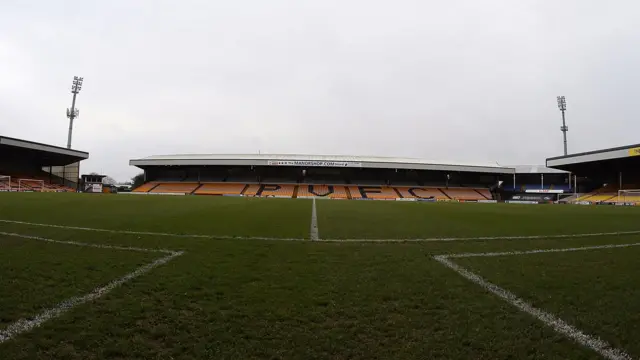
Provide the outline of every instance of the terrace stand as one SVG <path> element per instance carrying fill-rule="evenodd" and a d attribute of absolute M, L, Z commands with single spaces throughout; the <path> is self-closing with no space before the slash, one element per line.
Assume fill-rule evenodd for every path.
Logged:
<path fill-rule="evenodd" d="M 0 175 L 0 191 L 11 191 L 11 177 L 9 176 L 4 175 Z"/>
<path fill-rule="evenodd" d="M 44 182 L 43 180 L 31 179 L 18 179 L 18 190 L 19 192 L 24 191 L 36 191 L 40 192 L 44 191 Z M 39 184 L 35 186 L 34 185 L 34 184 Z"/>

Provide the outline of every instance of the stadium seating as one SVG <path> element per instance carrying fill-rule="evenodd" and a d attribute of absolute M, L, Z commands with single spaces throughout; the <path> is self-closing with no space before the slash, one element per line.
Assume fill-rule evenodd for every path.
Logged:
<path fill-rule="evenodd" d="M 0 190 L 7 191 L 32 191 L 55 192 L 75 192 L 75 189 L 59 184 L 49 183 L 48 176 L 41 175 L 9 173 L 5 175 L 11 176 L 11 183 L 4 182 L 0 184 Z"/>
<path fill-rule="evenodd" d="M 201 195 L 241 195 L 243 191 L 247 185 L 239 183 L 205 183 L 194 192 L 194 194 Z"/>
<path fill-rule="evenodd" d="M 396 188 L 403 198 L 433 198 L 437 200 L 448 200 L 449 198 L 441 191 L 437 188 L 423 187 L 396 187 Z"/>
<path fill-rule="evenodd" d="M 579 197 L 575 200 L 578 201 L 600 202 L 607 201 L 616 201 L 617 195 L 617 190 L 613 185 L 608 185 L 592 192 Z"/>
<path fill-rule="evenodd" d="M 618 187 L 613 185 L 608 185 L 592 192 L 580 196 L 572 201 L 579 201 L 598 202 L 617 202 L 636 203 L 640 203 L 640 194 L 635 193 L 633 194 L 624 194 L 619 197 L 618 194 Z M 625 184 L 622 188 L 627 190 L 632 189 L 636 189 L 640 188 L 636 185 Z"/>
<path fill-rule="evenodd" d="M 154 188 L 154 187 L 158 185 L 158 182 L 149 182 L 140 186 L 133 190 L 133 192 L 147 192 Z"/>
<path fill-rule="evenodd" d="M 490 193 L 489 189 L 483 188 L 474 189 L 477 191 L 486 199 L 491 199 L 493 198 L 491 192 Z"/>
<path fill-rule="evenodd" d="M 287 197 L 292 198 L 294 194 L 295 185 L 289 184 L 273 185 L 275 184 L 252 184 L 245 190 L 244 194 L 245 196 L 282 197 Z"/>
<path fill-rule="evenodd" d="M 300 184 L 299 187 L 297 197 L 327 197 L 333 199 L 347 199 L 349 198 L 346 191 L 346 187 L 341 185 L 315 185 Z"/>
<path fill-rule="evenodd" d="M 447 189 L 434 187 L 416 186 L 349 185 L 290 184 L 255 184 L 220 182 L 203 183 L 191 182 L 161 182 L 157 181 L 147 183 L 133 190 L 133 192 L 168 193 L 180 193 L 200 195 L 242 195 L 252 197 L 298 197 L 302 198 L 309 197 L 327 197 L 333 199 L 355 199 L 394 200 L 400 198 L 414 199 L 458 200 L 463 201 L 484 200 L 493 198 L 487 188 L 451 188 Z"/>
<path fill-rule="evenodd" d="M 194 191 L 199 185 L 198 183 L 190 183 L 173 182 L 169 183 L 161 183 L 151 190 L 150 193 L 183 193 L 188 194 Z"/>
<path fill-rule="evenodd" d="M 615 199 L 617 201 L 628 203 L 640 203 L 640 195 L 632 194 L 634 195 L 623 195 L 618 199 L 617 195 Z"/>
<path fill-rule="evenodd" d="M 39 181 L 30 179 L 28 180 L 22 180 L 19 184 L 20 187 L 29 190 L 41 189 L 43 190 L 47 189 L 46 185 Z"/>
<path fill-rule="evenodd" d="M 590 196 L 588 196 L 583 200 L 579 200 L 582 201 L 598 202 L 609 201 L 616 201 L 617 195 L 616 193 L 601 193 L 597 194 L 594 194 Z"/>
<path fill-rule="evenodd" d="M 358 199 L 363 198 L 367 199 L 390 200 L 394 199 L 399 198 L 398 194 L 392 187 L 380 186 L 371 186 L 368 185 L 364 186 L 349 186 L 349 191 L 352 199 Z"/>
<path fill-rule="evenodd" d="M 450 198 L 456 200 L 486 200 L 487 198 L 475 190 L 467 188 L 450 188 L 441 190 Z"/>

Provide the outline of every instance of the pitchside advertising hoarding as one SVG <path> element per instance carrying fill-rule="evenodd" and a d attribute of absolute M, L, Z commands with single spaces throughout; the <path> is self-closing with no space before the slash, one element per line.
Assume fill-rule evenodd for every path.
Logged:
<path fill-rule="evenodd" d="M 275 160 L 273 161 L 268 161 L 268 166 L 287 166 L 310 167 L 362 167 L 362 164 L 359 162 L 331 161 L 305 161 L 283 160 Z"/>

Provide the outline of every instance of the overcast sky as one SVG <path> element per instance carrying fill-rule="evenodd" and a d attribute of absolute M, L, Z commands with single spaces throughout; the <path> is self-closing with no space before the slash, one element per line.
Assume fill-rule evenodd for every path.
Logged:
<path fill-rule="evenodd" d="M 77 102 L 81 114 L 74 127 L 73 147 L 91 153 L 81 171 L 109 174 L 122 182 L 139 172 L 127 160 L 151 155 L 189 153 L 279 153 L 397 156 L 465 162 L 498 162 L 502 164 L 542 164 L 545 158 L 562 154 L 561 118 L 556 103 L 556 95 L 567 96 L 570 153 L 640 142 L 640 25 L 640 3 L 636 1 L 493 1 L 336 1 L 330 0 L 174 1 L 9 1 L 0 3 L 0 135 L 65 146 L 68 126 L 65 110 L 71 103 L 70 85 L 74 74 L 86 78 Z"/>

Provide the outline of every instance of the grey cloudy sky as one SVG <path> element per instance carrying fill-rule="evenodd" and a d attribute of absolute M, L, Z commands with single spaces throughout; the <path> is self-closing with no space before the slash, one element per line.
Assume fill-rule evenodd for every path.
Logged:
<path fill-rule="evenodd" d="M 69 88 L 73 75 L 85 76 L 85 84 L 77 102 L 81 113 L 75 127 L 73 147 L 90 152 L 90 159 L 84 163 L 83 172 L 98 171 L 124 181 L 138 172 L 127 160 L 155 154 L 196 153 L 283 153 L 400 156 L 466 162 L 539 163 L 562 152 L 560 117 L 555 101 L 556 95 L 567 95 L 570 153 L 639 142 L 640 34 L 640 4 L 636 1 L 510 1 L 342 1 L 326 0 L 214 1 L 84 1 L 5 1 L 0 4 L 0 134 L 64 146 L 68 123 L 64 111 L 70 104 Z"/>

